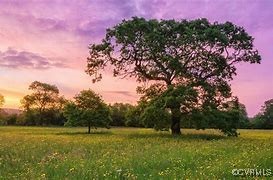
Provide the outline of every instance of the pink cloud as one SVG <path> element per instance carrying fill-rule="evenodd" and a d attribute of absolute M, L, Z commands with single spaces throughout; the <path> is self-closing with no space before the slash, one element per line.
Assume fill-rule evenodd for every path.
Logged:
<path fill-rule="evenodd" d="M 195 0 L 197 1 L 183 0 L 85 0 L 80 1 L 76 0 L 68 1 L 64 0 L 54 1 L 50 0 L 40 1 L 19 0 L 9 1 L 0 1 L 0 86 L 13 86 L 6 82 L 13 82 L 23 92 L 32 80 L 39 80 L 58 85 L 65 95 L 71 97 L 81 89 L 92 88 L 103 95 L 108 102 L 121 101 L 135 102 L 138 97 L 135 92 L 136 83 L 133 79 L 122 80 L 111 77 L 110 73 L 106 73 L 103 81 L 97 84 L 92 84 L 90 79 L 84 72 L 89 44 L 99 42 L 104 35 L 105 29 L 133 16 L 141 16 L 146 18 L 169 19 L 193 19 L 203 17 L 207 18 L 211 21 L 230 21 L 245 28 L 255 39 L 255 45 L 261 53 L 262 59 L 262 65 L 238 65 L 238 75 L 232 83 L 233 91 L 247 107 L 250 116 L 258 112 L 264 101 L 273 97 L 272 91 L 273 77 L 273 54 L 272 47 L 273 37 L 272 33 L 273 29 L 273 1 L 267 0 L 242 0 L 232 1 L 228 0 L 216 1 Z M 18 66 L 28 68 L 19 70 L 14 68 Z M 64 64 L 70 68 L 63 68 Z M 7 47 L 14 47 L 12 50 Z"/>
<path fill-rule="evenodd" d="M 38 69 L 46 69 L 54 67 L 65 67 L 67 66 L 63 63 L 57 60 L 55 60 L 52 58 L 48 58 L 32 52 L 24 51 L 18 51 L 12 48 L 7 48 L 9 49 L 3 52 L 0 51 L 0 67 L 14 68 L 15 69 L 19 68 Z"/>

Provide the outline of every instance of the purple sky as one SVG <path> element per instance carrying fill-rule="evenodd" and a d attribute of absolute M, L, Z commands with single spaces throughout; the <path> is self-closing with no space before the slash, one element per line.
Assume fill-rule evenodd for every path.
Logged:
<path fill-rule="evenodd" d="M 217 21 L 221 22 L 230 21 L 245 28 L 247 32 L 255 38 L 254 44 L 262 56 L 262 65 L 251 65 L 243 64 L 238 66 L 238 75 L 232 83 L 232 87 L 234 94 L 239 96 L 240 101 L 246 105 L 250 117 L 258 112 L 264 101 L 273 98 L 273 51 L 272 47 L 273 41 L 273 0 L 249 0 L 245 1 L 233 0 L 193 0 L 189 1 L 181 0 L 104 0 L 73 0 L 69 1 L 65 0 L 32 0 L 0 0 L 0 93 L 6 97 L 6 107 L 18 107 L 22 96 L 28 93 L 27 88 L 32 81 L 37 80 L 57 85 L 63 94 L 70 97 L 82 89 L 91 88 L 101 94 L 108 103 L 117 101 L 134 103 L 138 97 L 135 92 L 136 83 L 129 79 L 122 80 L 112 77 L 110 73 L 106 73 L 103 81 L 97 84 L 92 84 L 91 79 L 84 72 L 88 51 L 87 44 L 98 42 L 104 36 L 106 27 L 110 27 L 124 19 L 128 19 L 133 16 L 139 16 L 147 18 L 168 19 L 192 19 L 204 17 L 212 21 Z"/>

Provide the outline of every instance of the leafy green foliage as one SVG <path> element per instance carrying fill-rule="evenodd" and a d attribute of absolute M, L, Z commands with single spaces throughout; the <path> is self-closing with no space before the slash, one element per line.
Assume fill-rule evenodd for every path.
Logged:
<path fill-rule="evenodd" d="M 238 134 L 236 131 L 237 128 L 241 128 L 242 124 L 242 122 L 247 121 L 245 116 L 241 115 L 244 113 L 242 109 L 243 105 L 239 103 L 237 98 L 222 104 L 223 106 L 220 108 L 212 108 L 210 107 L 206 109 L 197 110 L 191 113 L 187 118 L 189 118 L 192 123 L 193 127 L 197 129 L 214 128 L 220 129 L 223 133 L 229 136 L 237 136 Z"/>
<path fill-rule="evenodd" d="M 112 126 L 125 126 L 125 123 L 126 125 L 128 119 L 127 119 L 126 115 L 128 111 L 130 111 L 133 107 L 134 109 L 133 105 L 126 103 L 114 103 L 113 105 L 109 105 L 111 118 L 112 120 L 110 124 Z"/>
<path fill-rule="evenodd" d="M 64 115 L 68 120 L 65 125 L 77 126 L 78 125 L 84 126 L 88 126 L 88 133 L 90 133 L 90 128 L 93 127 L 95 128 L 100 127 L 109 127 L 109 124 L 111 120 L 110 117 L 110 113 L 109 109 L 98 94 L 91 90 L 84 90 L 74 97 L 74 102 L 70 102 L 65 105 L 64 111 Z"/>
<path fill-rule="evenodd" d="M 265 123 L 265 128 L 272 129 L 273 127 L 273 99 L 271 99 L 265 102 L 263 107 L 262 108 L 262 115 L 263 113 L 262 118 L 264 119 Z"/>
<path fill-rule="evenodd" d="M 171 115 L 171 129 L 173 134 L 180 134 L 180 118 L 197 110 L 202 111 L 212 108 L 220 111 L 222 104 L 232 97 L 229 81 L 236 75 L 236 64 L 240 62 L 256 63 L 260 63 L 261 58 L 257 50 L 254 49 L 252 37 L 246 33 L 244 29 L 229 22 L 223 23 L 210 23 L 207 19 L 187 20 L 175 21 L 177 20 L 163 20 L 159 21 L 154 19 L 148 20 L 142 18 L 134 17 L 130 20 L 124 20 L 120 23 L 112 28 L 108 29 L 105 37 L 100 44 L 91 44 L 89 48 L 90 50 L 90 55 L 87 60 L 87 67 L 86 72 L 93 77 L 93 82 L 100 81 L 103 75 L 99 72 L 109 65 L 113 66 L 113 76 L 134 77 L 140 82 L 149 82 L 150 87 L 137 89 L 143 94 L 145 101 L 151 101 L 149 105 L 155 110 L 158 106 L 164 113 L 168 107 Z M 226 119 L 224 115 L 220 117 Z"/>
<path fill-rule="evenodd" d="M 241 103 L 239 103 L 239 110 L 238 108 L 239 114 L 239 123 L 238 128 L 244 129 L 245 128 L 250 128 L 250 121 L 248 117 L 245 105 Z"/>
<path fill-rule="evenodd" d="M 259 113 L 258 114 L 254 116 L 251 120 L 251 128 L 256 129 L 264 129 L 265 125 L 265 120 L 262 115 L 263 114 Z"/>
<path fill-rule="evenodd" d="M 136 105 L 138 106 L 134 106 L 127 111 L 125 117 L 126 115 L 126 121 L 125 125 L 131 127 L 144 127 L 143 120 L 141 119 L 142 109 L 141 104 Z"/>
<path fill-rule="evenodd" d="M 171 109 L 178 109 L 179 113 L 177 114 L 179 120 L 182 115 L 189 113 L 190 108 L 197 105 L 197 92 L 192 88 L 181 85 L 177 86 L 169 86 L 169 88 L 161 93 L 162 92 L 154 90 L 159 86 L 152 86 L 145 90 L 141 91 L 147 91 L 146 96 L 143 96 L 142 99 L 144 102 L 146 99 L 146 107 L 144 110 L 142 117 L 144 124 L 149 127 L 153 127 L 158 130 L 166 129 L 170 128 L 170 126 L 172 119 L 172 113 Z M 149 92 L 160 92 L 151 95 Z"/>
<path fill-rule="evenodd" d="M 26 95 L 21 101 L 22 106 L 24 115 L 21 122 L 20 123 L 27 125 L 63 125 L 65 120 L 64 115 L 63 117 L 62 111 L 63 107 L 66 102 L 65 98 L 63 96 L 59 96 L 59 92 L 58 88 L 54 85 L 46 84 L 48 83 L 43 83 L 38 81 L 34 81 L 34 82 L 30 84 L 29 89 L 33 92 L 29 95 Z"/>
<path fill-rule="evenodd" d="M 266 101 L 262 107 L 261 112 L 255 116 L 252 122 L 252 126 L 253 128 L 268 129 L 273 129 L 273 99 L 269 99 L 271 100 Z"/>
<path fill-rule="evenodd" d="M 142 18 L 135 17 L 131 20 L 125 20 L 121 23 L 108 30 L 105 39 L 103 39 L 101 44 L 90 46 L 90 56 L 88 60 L 87 72 L 91 75 L 95 75 L 94 80 L 100 80 L 102 75 L 97 72 L 106 66 L 108 62 L 114 66 L 114 75 L 122 75 L 135 76 L 139 81 L 158 80 L 168 82 L 177 81 L 182 78 L 195 78 L 199 79 L 218 78 L 230 79 L 235 72 L 236 68 L 232 64 L 241 61 L 245 61 L 253 63 L 259 62 L 260 58 L 256 50 L 252 51 L 253 45 L 253 38 L 246 33 L 243 28 L 236 26 L 229 22 L 223 24 L 217 23 L 210 24 L 206 19 L 199 19 L 191 21 L 183 20 L 179 21 L 171 20 L 146 20 Z M 116 52 L 118 56 L 112 56 Z"/>
<path fill-rule="evenodd" d="M 165 109 L 160 108 L 156 106 L 148 106 L 144 111 L 141 116 L 141 118 L 143 122 L 146 126 L 147 127 L 152 127 L 156 130 L 169 130 L 170 126 L 171 118 L 171 114 Z"/>

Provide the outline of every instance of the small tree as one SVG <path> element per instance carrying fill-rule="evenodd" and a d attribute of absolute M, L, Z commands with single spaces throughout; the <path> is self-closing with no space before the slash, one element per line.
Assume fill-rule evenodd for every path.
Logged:
<path fill-rule="evenodd" d="M 91 129 L 91 127 L 97 128 L 98 127 L 109 127 L 109 124 L 111 120 L 110 118 L 110 114 L 109 110 L 107 106 L 103 101 L 100 96 L 93 91 L 91 90 L 84 90 L 74 97 L 74 102 L 70 101 L 72 102 L 67 103 L 64 109 L 64 115 L 68 120 L 65 125 L 77 126 L 76 125 L 88 126 L 88 132 L 90 135 Z"/>
<path fill-rule="evenodd" d="M 46 84 L 48 83 L 44 83 L 37 81 L 35 81 L 30 84 L 29 88 L 32 92 L 31 94 L 24 96 L 22 100 L 21 101 L 22 107 L 24 111 L 25 117 L 27 120 L 26 124 L 39 124 L 37 125 L 51 124 L 51 121 L 55 120 L 54 116 L 56 115 L 55 111 L 59 111 L 58 110 L 59 105 L 63 100 L 64 99 L 59 97 L 59 92 L 58 88 L 54 85 Z M 59 124 L 54 122 L 53 124 Z"/>

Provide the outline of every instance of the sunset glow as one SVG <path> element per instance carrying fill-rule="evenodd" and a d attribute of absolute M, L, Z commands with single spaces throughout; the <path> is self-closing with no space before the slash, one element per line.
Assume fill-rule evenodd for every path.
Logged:
<path fill-rule="evenodd" d="M 239 97 L 240 101 L 246 105 L 249 116 L 252 116 L 259 112 L 260 108 L 264 101 L 273 98 L 273 46 L 273 1 L 268 0 L 232 1 L 225 0 L 221 1 L 198 1 L 171 0 L 110 0 L 54 1 L 50 0 L 38 1 L 17 0 L 19 1 L 0 0 L 0 93 L 5 96 L 5 108 L 19 108 L 21 98 L 28 93 L 28 85 L 35 80 L 55 85 L 60 89 L 60 93 L 70 98 L 81 90 L 90 88 L 102 95 L 105 101 L 109 103 L 118 102 L 124 102 L 135 103 L 139 97 L 136 93 L 137 84 L 134 79 L 121 79 L 112 77 L 111 71 L 104 72 L 102 81 L 93 85 L 91 79 L 84 71 L 88 54 L 88 45 L 100 41 L 105 34 L 106 29 L 118 23 L 123 19 L 128 19 L 134 16 L 139 16 L 147 18 L 166 19 L 194 19 L 203 17 L 213 21 L 225 22 L 230 21 L 239 26 L 244 27 L 249 34 L 255 38 L 254 43 L 262 57 L 262 63 L 253 65 L 245 64 L 238 65 L 238 74 L 232 82 L 233 93 Z"/>

